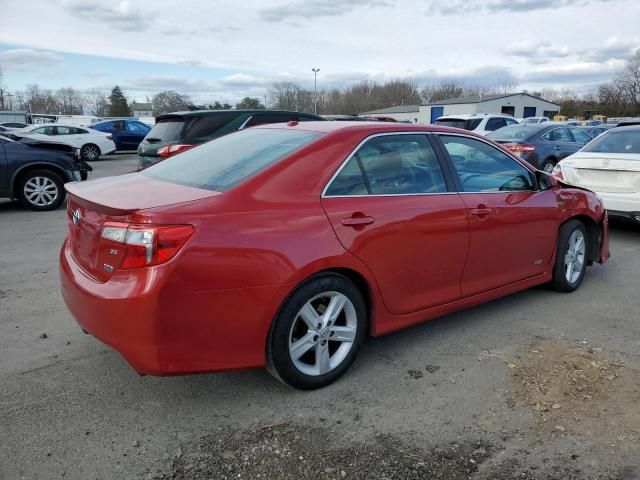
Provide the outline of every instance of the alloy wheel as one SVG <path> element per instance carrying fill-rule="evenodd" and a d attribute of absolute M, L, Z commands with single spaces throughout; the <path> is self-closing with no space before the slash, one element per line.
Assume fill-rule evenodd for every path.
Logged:
<path fill-rule="evenodd" d="M 100 153 L 97 146 L 91 145 L 87 145 L 82 149 L 84 150 L 84 154 L 83 155 L 85 160 L 91 161 L 96 159 L 99 157 L 99 153 Z"/>
<path fill-rule="evenodd" d="M 569 239 L 564 261 L 565 269 L 565 276 L 568 282 L 572 284 L 579 280 L 585 265 L 586 245 L 585 239 L 581 230 L 574 230 Z"/>
<path fill-rule="evenodd" d="M 35 176 L 26 181 L 23 188 L 24 195 L 29 202 L 34 205 L 40 207 L 45 207 L 54 204 L 59 195 L 59 189 L 55 182 L 50 178 L 42 176 Z"/>
<path fill-rule="evenodd" d="M 355 342 L 357 331 L 357 314 L 354 306 L 347 296 L 341 293 L 333 291 L 328 291 L 315 296 L 306 302 L 297 315 L 291 326 L 289 334 L 289 354 L 294 365 L 300 372 L 312 376 L 325 375 L 339 366 L 349 354 Z"/>

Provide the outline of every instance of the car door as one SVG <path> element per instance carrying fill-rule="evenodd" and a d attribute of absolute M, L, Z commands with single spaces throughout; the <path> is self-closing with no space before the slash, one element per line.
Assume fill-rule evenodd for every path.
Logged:
<path fill-rule="evenodd" d="M 4 148 L 4 144 L 8 143 L 8 140 L 4 140 L 3 138 L 0 138 L 0 192 L 5 192 L 9 189 L 8 166 L 8 162 L 6 154 Z"/>
<path fill-rule="evenodd" d="M 537 190 L 534 174 L 513 158 L 488 142 L 462 135 L 441 134 L 437 135 L 457 175 L 456 181 L 469 216 L 470 228 L 469 253 L 461 284 L 462 296 L 466 297 L 533 277 L 547 271 L 553 256 L 559 219 L 556 200 L 553 190 Z"/>
<path fill-rule="evenodd" d="M 125 140 L 123 143 L 123 149 L 130 150 L 135 150 L 146 135 L 150 129 L 150 128 L 143 124 L 139 122 L 132 121 L 128 121 L 126 124 L 126 131 L 127 135 Z"/>
<path fill-rule="evenodd" d="M 384 134 L 370 137 L 351 155 L 327 186 L 322 197 L 322 205 L 343 247 L 363 261 L 375 277 L 386 307 L 394 314 L 404 314 L 452 301 L 460 297 L 460 283 L 468 248 L 469 236 L 468 220 L 464 202 L 454 189 L 451 178 L 447 178 L 426 134 Z"/>
<path fill-rule="evenodd" d="M 577 144 L 569 129 L 565 127 L 558 127 L 550 130 L 544 134 L 542 138 L 546 140 L 552 144 L 553 150 L 557 160 L 557 162 L 576 152 L 582 147 Z"/>

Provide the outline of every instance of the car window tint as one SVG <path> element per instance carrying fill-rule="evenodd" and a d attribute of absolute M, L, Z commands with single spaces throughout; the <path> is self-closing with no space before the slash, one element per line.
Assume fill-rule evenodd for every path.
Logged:
<path fill-rule="evenodd" d="M 223 192 L 252 177 L 262 170 L 282 159 L 322 136 L 321 133 L 297 130 L 273 129 L 247 129 L 217 138 L 154 165 L 142 171 L 141 174 L 169 182 L 210 190 Z"/>
<path fill-rule="evenodd" d="M 490 131 L 494 131 L 506 126 L 507 124 L 506 120 L 503 118 L 490 118 L 487 122 L 485 130 Z"/>
<path fill-rule="evenodd" d="M 127 125 L 128 132 L 137 135 L 146 135 L 146 134 L 149 130 L 149 129 L 146 125 L 136 122 L 128 122 Z"/>
<path fill-rule="evenodd" d="M 164 142 L 173 141 L 182 138 L 182 132 L 184 124 L 184 120 L 183 117 L 168 117 L 160 120 L 154 125 L 149 133 L 148 133 L 146 138 Z"/>
<path fill-rule="evenodd" d="M 85 134 L 89 133 L 87 130 L 79 128 L 75 128 L 75 127 L 71 129 L 73 134 Z"/>
<path fill-rule="evenodd" d="M 573 143 L 574 141 L 569 130 L 566 128 L 555 128 L 543 135 L 543 138 L 549 141 L 562 142 L 569 142 Z"/>
<path fill-rule="evenodd" d="M 46 133 L 47 131 L 47 129 L 51 129 L 51 127 L 40 127 L 33 130 L 31 131 L 34 133 L 43 134 L 47 134 L 51 135 L 54 133 Z"/>
<path fill-rule="evenodd" d="M 324 196 L 342 196 L 367 195 L 368 193 L 367 187 L 361 170 L 356 157 L 354 155 L 341 170 L 328 187 Z"/>
<path fill-rule="evenodd" d="M 610 130 L 599 136 L 590 143 L 582 150 L 583 152 L 606 153 L 619 153 L 640 154 L 640 133 L 638 130 L 622 131 L 615 131 Z M 629 160 L 638 160 L 638 158 L 629 156 Z"/>
<path fill-rule="evenodd" d="M 64 126 L 60 126 L 56 127 L 57 131 L 57 135 L 68 135 L 72 134 L 72 128 Z"/>
<path fill-rule="evenodd" d="M 520 191 L 533 189 L 532 173 L 508 155 L 494 147 L 482 141 L 466 137 L 441 135 L 440 137 L 453 163 L 460 180 L 464 192 Z"/>
<path fill-rule="evenodd" d="M 580 144 L 585 144 L 589 142 L 592 138 L 585 132 L 581 130 L 577 129 L 573 129 L 573 131 L 572 132 L 576 142 Z"/>
<path fill-rule="evenodd" d="M 199 116 L 188 119 L 186 125 L 184 136 L 185 139 L 192 139 L 210 136 L 216 133 L 231 121 L 239 116 L 239 114 L 235 112 L 226 112 L 213 115 Z"/>
<path fill-rule="evenodd" d="M 425 135 L 386 135 L 373 138 L 365 143 L 354 155 L 355 159 L 360 163 L 368 188 L 369 193 L 373 195 L 392 195 L 432 193 L 442 193 L 447 191 L 443 175 L 438 160 Z"/>
<path fill-rule="evenodd" d="M 247 122 L 246 127 L 248 127 L 265 124 L 279 123 L 283 123 L 291 121 L 298 121 L 298 115 L 296 114 L 274 113 L 276 114 L 271 113 L 269 114 L 256 114 Z"/>

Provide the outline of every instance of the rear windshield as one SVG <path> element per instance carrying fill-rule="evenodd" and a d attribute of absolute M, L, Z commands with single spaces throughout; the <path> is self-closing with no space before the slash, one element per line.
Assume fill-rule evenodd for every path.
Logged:
<path fill-rule="evenodd" d="M 624 131 L 617 131 L 609 130 L 592 141 L 582 149 L 583 152 L 604 153 L 621 153 L 640 154 L 640 130 Z"/>
<path fill-rule="evenodd" d="M 504 141 L 525 140 L 531 136 L 537 130 L 533 130 L 529 127 L 515 126 L 508 126 L 500 129 L 494 132 L 489 133 L 487 137 L 497 141 Z"/>
<path fill-rule="evenodd" d="M 241 131 L 218 138 L 156 164 L 140 172 L 145 175 L 161 180 L 193 187 L 223 192 L 252 177 L 259 172 L 320 137 L 321 133 L 295 130 L 253 128 Z"/>
<path fill-rule="evenodd" d="M 471 131 L 478 127 L 482 119 L 473 119 L 469 120 L 457 119 L 440 119 L 435 121 L 435 125 L 459 128 Z"/>
<path fill-rule="evenodd" d="M 183 117 L 172 117 L 170 118 L 162 119 L 157 122 L 149 132 L 146 137 L 148 139 L 157 139 L 157 141 L 165 142 L 177 140 L 181 138 L 181 133 L 184 125 L 184 121 Z"/>

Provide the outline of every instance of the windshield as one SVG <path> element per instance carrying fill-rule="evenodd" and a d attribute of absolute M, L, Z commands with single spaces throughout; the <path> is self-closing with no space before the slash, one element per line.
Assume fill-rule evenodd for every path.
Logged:
<path fill-rule="evenodd" d="M 476 119 L 468 120 L 460 119 L 443 118 L 436 120 L 435 125 L 451 127 L 459 128 L 471 131 L 478 127 L 482 119 Z"/>
<path fill-rule="evenodd" d="M 539 123 L 539 119 L 535 117 L 530 117 L 532 118 L 526 118 L 521 121 L 521 124 L 535 124 Z"/>
<path fill-rule="evenodd" d="M 223 136 L 161 162 L 144 170 L 142 174 L 161 180 L 193 187 L 223 192 L 252 177 L 259 172 L 320 137 L 321 133 L 297 130 L 269 129 L 254 128 Z"/>
<path fill-rule="evenodd" d="M 177 140 L 181 138 L 181 134 L 184 123 L 183 117 L 170 117 L 172 118 L 161 119 L 149 132 L 146 137 L 148 139 L 152 138 L 164 142 Z"/>
<path fill-rule="evenodd" d="M 604 153 L 619 153 L 640 154 L 640 130 L 618 131 L 609 130 L 592 141 L 582 149 L 583 152 Z"/>

